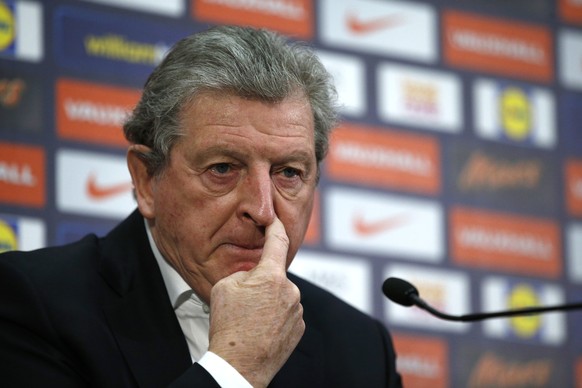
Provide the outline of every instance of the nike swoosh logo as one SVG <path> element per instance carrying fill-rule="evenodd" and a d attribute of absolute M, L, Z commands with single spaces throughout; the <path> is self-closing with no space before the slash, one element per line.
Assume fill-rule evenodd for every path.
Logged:
<path fill-rule="evenodd" d="M 367 34 L 394 27 L 402 23 L 403 22 L 402 17 L 395 15 L 390 15 L 368 20 L 362 20 L 353 13 L 351 11 L 347 16 L 346 20 L 346 24 L 351 33 L 358 34 Z"/>
<path fill-rule="evenodd" d="M 360 213 L 354 216 L 353 223 L 353 227 L 356 233 L 361 236 L 368 236 L 381 233 L 397 227 L 407 222 L 410 218 L 409 216 L 404 214 L 393 216 L 388 217 L 375 221 L 365 221 Z"/>
<path fill-rule="evenodd" d="M 121 183 L 110 185 L 105 186 L 97 183 L 96 177 L 94 173 L 89 175 L 86 186 L 86 191 L 88 195 L 91 199 L 98 200 L 104 200 L 114 196 L 116 196 L 131 190 L 133 186 L 131 182 L 125 183 Z"/>

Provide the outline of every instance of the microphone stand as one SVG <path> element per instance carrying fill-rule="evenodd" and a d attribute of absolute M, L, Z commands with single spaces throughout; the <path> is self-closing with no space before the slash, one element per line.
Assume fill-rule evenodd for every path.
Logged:
<path fill-rule="evenodd" d="M 539 314 L 552 311 L 564 311 L 582 308 L 582 302 L 569 304 L 550 306 L 530 307 L 522 308 L 506 311 L 467 314 L 458 316 L 443 313 L 433 308 L 417 295 L 412 294 L 408 296 L 413 300 L 415 305 L 444 320 L 465 322 L 482 320 L 492 318 Z"/>
<path fill-rule="evenodd" d="M 504 311 L 468 314 L 464 315 L 452 315 L 441 312 L 435 309 L 427 303 L 420 297 L 417 289 L 413 285 L 402 279 L 392 277 L 386 279 L 382 287 L 384 295 L 394 302 L 407 307 L 415 305 L 422 309 L 439 318 L 450 321 L 460 321 L 465 322 L 482 320 L 492 318 L 506 317 L 522 315 L 529 315 L 543 313 L 553 311 L 564 311 L 578 309 L 582 309 L 582 302 L 550 306 L 527 307 Z"/>

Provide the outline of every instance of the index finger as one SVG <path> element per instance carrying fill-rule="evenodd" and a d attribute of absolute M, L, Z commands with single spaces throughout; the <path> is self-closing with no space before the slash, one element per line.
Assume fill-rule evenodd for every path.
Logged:
<path fill-rule="evenodd" d="M 266 228 L 266 238 L 261 258 L 256 268 L 263 268 L 274 271 L 286 272 L 287 255 L 289 247 L 289 239 L 286 233 L 283 223 L 276 217 L 272 224 L 268 225 Z"/>

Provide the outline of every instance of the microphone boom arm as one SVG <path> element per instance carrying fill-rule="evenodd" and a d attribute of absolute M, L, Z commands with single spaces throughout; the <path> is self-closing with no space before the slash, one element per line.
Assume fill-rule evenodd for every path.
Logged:
<path fill-rule="evenodd" d="M 582 302 L 550 306 L 541 306 L 520 308 L 511 310 L 493 312 L 477 313 L 462 315 L 452 315 L 441 312 L 435 309 L 427 303 L 420 297 L 417 289 L 411 284 L 399 278 L 388 278 L 384 283 L 382 288 L 385 295 L 391 300 L 404 306 L 410 306 L 415 305 L 435 316 L 444 320 L 465 322 L 482 320 L 492 318 L 506 317 L 522 315 L 531 315 L 554 311 L 562 311 L 578 309 L 582 309 Z"/>

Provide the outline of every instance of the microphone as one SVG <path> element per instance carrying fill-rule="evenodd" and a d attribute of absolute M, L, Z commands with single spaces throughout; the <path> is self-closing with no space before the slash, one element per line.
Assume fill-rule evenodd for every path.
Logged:
<path fill-rule="evenodd" d="M 415 305 L 435 316 L 444 320 L 465 322 L 482 320 L 491 318 L 506 317 L 522 315 L 529 315 L 543 313 L 553 311 L 562 311 L 582 308 L 582 302 L 578 303 L 567 304 L 551 306 L 529 307 L 503 311 L 483 313 L 478 313 L 462 315 L 452 315 L 441 312 L 433 308 L 420 297 L 417 289 L 413 285 L 406 281 L 395 277 L 390 277 L 384 281 L 382 288 L 384 295 L 394 302 L 407 307 Z"/>

